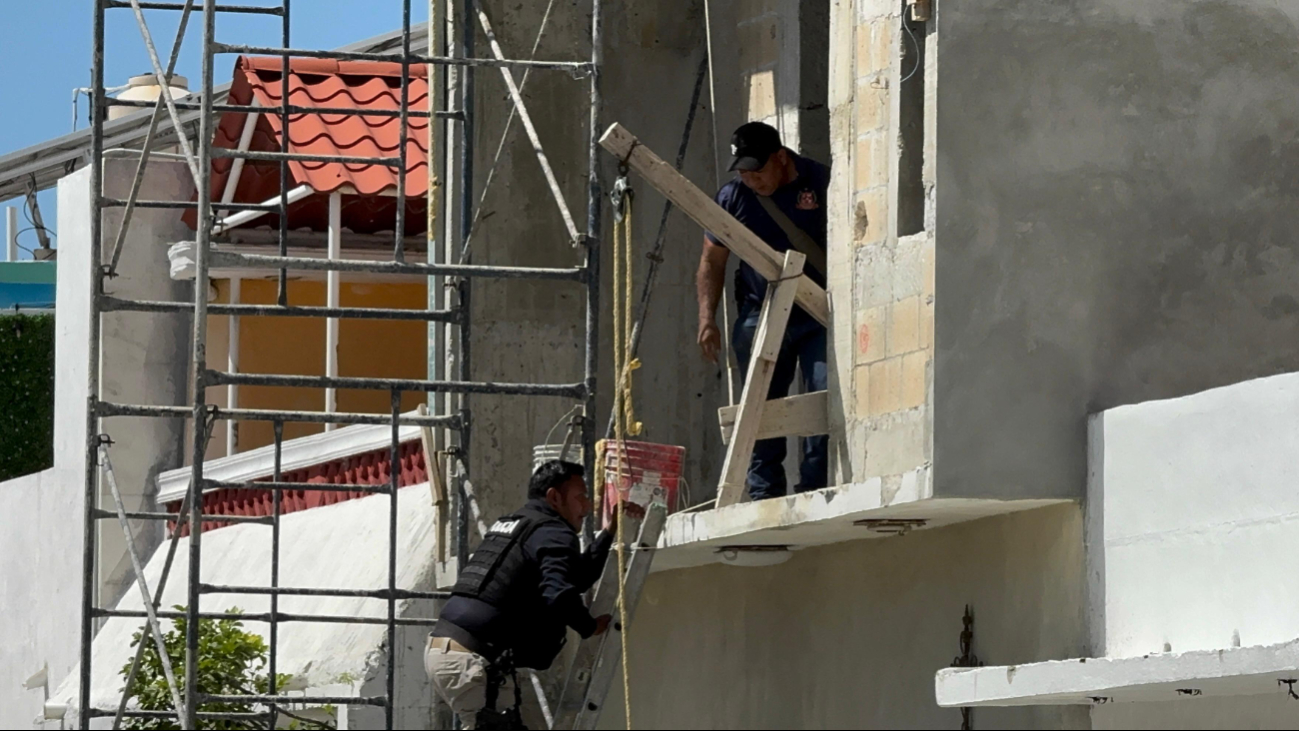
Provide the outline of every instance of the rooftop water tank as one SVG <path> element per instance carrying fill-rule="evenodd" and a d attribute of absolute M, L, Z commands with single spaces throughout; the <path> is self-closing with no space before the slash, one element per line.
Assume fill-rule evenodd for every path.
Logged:
<path fill-rule="evenodd" d="M 132 77 L 128 81 L 128 88 L 117 95 L 117 99 L 154 102 L 161 96 L 161 88 L 154 73 Z M 173 74 L 169 78 L 169 89 L 173 99 L 179 99 L 189 95 L 188 82 L 185 77 Z M 138 107 L 118 106 L 110 106 L 108 112 L 108 119 L 112 120 L 139 111 Z"/>

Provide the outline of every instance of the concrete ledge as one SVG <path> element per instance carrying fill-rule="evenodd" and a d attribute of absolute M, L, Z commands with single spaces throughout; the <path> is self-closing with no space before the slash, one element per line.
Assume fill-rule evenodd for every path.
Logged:
<path fill-rule="evenodd" d="M 1285 643 L 1244 648 L 1167 653 L 1128 658 L 1098 658 L 1042 662 L 1016 666 L 945 669 L 938 672 L 935 679 L 937 704 L 943 707 L 1059 705 L 1099 704 L 1115 702 L 1166 701 L 1205 696 L 1286 695 L 1288 684 L 1299 678 L 1299 638 Z"/>
<path fill-rule="evenodd" d="M 775 499 L 737 504 L 722 509 L 670 515 L 653 566 L 654 572 L 699 566 L 722 561 L 722 549 L 732 546 L 787 546 L 790 550 L 860 539 L 889 537 L 903 531 L 933 528 L 995 515 L 1069 502 L 1064 500 L 933 499 L 930 495 L 928 467 L 894 478 L 881 478 Z M 867 521 L 909 521 L 901 525 Z"/>

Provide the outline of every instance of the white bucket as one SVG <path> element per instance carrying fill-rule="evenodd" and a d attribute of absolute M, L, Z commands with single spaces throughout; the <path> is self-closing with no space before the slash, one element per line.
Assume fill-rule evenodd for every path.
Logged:
<path fill-rule="evenodd" d="M 533 446 L 533 463 L 532 467 L 534 471 L 542 464 L 548 461 L 560 460 L 564 445 L 560 443 Z M 580 463 L 582 458 L 582 447 L 580 443 L 574 443 L 569 445 L 567 452 L 564 458 L 566 461 Z"/>

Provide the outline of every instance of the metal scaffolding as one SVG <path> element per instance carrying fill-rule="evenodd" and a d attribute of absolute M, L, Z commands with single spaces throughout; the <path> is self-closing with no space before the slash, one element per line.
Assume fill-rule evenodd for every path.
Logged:
<path fill-rule="evenodd" d="M 589 471 L 595 462 L 595 407 L 599 305 L 600 180 L 598 176 L 602 0 L 591 0 L 591 56 L 586 62 L 506 59 L 477 0 L 436 0 L 447 16 L 431 18 L 428 54 L 412 53 L 411 0 L 399 0 L 402 22 L 399 53 L 332 52 L 293 48 L 290 35 L 291 0 L 275 6 L 129 0 L 95 0 L 93 30 L 91 173 L 91 251 L 96 273 L 90 318 L 79 706 L 81 728 L 89 728 L 93 718 L 160 718 L 175 715 L 182 728 L 196 728 L 201 718 L 260 719 L 275 728 L 280 705 L 324 704 L 384 707 L 386 728 L 394 728 L 397 626 L 432 624 L 433 618 L 397 617 L 397 600 L 444 598 L 446 593 L 403 590 L 396 585 L 400 425 L 441 428 L 456 488 L 451 492 L 458 556 L 466 556 L 470 521 L 479 519 L 468 474 L 472 393 L 571 398 L 584 403 L 581 431 L 583 459 Z M 585 265 L 569 269 L 473 265 L 469 246 L 474 220 L 474 73 L 480 67 L 499 68 L 517 114 L 542 167 L 572 243 L 585 251 Z M 209 367 L 206 346 L 209 315 L 424 321 L 441 332 L 453 357 L 430 351 L 430 375 L 426 380 L 238 373 Z M 473 278 L 575 281 L 586 287 L 585 373 L 579 382 L 558 384 L 505 383 L 471 380 L 470 300 Z M 348 490 L 388 496 L 388 585 L 366 590 L 279 586 L 281 497 L 286 490 Z M 289 256 L 289 164 L 292 160 L 391 166 L 400 170 L 390 261 Z M 191 407 L 113 403 L 101 398 L 101 314 L 108 313 L 193 313 Z M 279 624 L 286 622 L 380 624 L 386 627 L 387 660 L 384 695 L 368 697 L 286 696 L 277 687 Z M 127 511 L 109 461 L 111 446 L 102 421 L 116 417 L 187 418 L 193 425 L 191 481 L 178 513 Z M 527 72 L 558 71 L 589 83 L 590 116 L 586 227 L 580 232 L 565 205 L 512 73 L 521 68 Z M 105 294 L 104 282 L 115 276 L 134 210 L 145 208 L 197 209 L 193 302 L 133 301 Z M 265 695 L 221 696 L 201 693 L 197 681 L 200 619 L 225 617 L 201 606 L 209 593 L 269 596 L 269 612 L 241 615 L 242 620 L 269 624 L 269 686 Z M 323 485 L 283 481 L 281 470 L 284 423 L 385 424 L 391 426 L 389 485 Z M 290 58 L 379 61 L 401 64 L 400 106 L 394 111 L 294 105 L 290 103 Z M 429 277 L 429 303 L 425 311 L 291 305 L 288 301 L 288 272 L 308 270 Z M 398 117 L 401 143 L 395 156 L 372 158 L 296 154 L 289 151 L 291 115 L 304 113 Z M 436 171 L 455 192 L 455 200 L 430 186 L 430 221 L 427 263 L 406 262 L 405 223 L 408 119 L 426 117 L 442 145 L 428 154 L 442 156 L 454 138 L 460 156 Z M 270 526 L 272 546 L 270 586 L 224 586 L 205 583 L 201 574 L 203 522 L 261 523 Z M 206 401 L 207 387 L 246 385 L 388 391 L 391 408 L 387 414 L 317 412 L 219 407 Z M 228 482 L 204 477 L 207 446 L 218 420 L 271 422 L 274 436 L 274 473 L 270 481 Z M 121 9 L 133 12 L 162 93 L 157 103 L 112 99 L 105 94 L 105 13 Z M 92 708 L 92 649 L 97 620 L 112 617 L 145 619 L 143 635 L 118 708 Z M 214 57 L 219 54 L 259 54 L 282 58 L 279 107 L 215 103 Z M 104 196 L 105 118 L 109 106 L 152 108 L 152 116 L 129 195 L 124 200 Z M 181 110 L 200 112 L 197 140 L 175 134 L 198 194 L 195 201 L 141 200 L 141 184 L 164 119 L 182 131 Z M 178 669 L 163 661 L 176 712 L 127 710 L 127 700 L 147 642 L 155 641 L 163 658 L 161 619 L 186 619 L 186 663 Z M 128 611 L 96 606 L 97 534 L 103 520 L 119 521 L 145 611 Z M 265 203 L 213 202 L 211 161 L 220 157 L 279 163 L 279 198 Z M 257 211 L 279 213 L 278 256 L 213 251 L 212 242 L 219 213 Z M 212 304 L 206 283 L 212 267 L 279 270 L 276 305 Z M 279 152 L 214 149 L 216 114 L 278 115 L 282 132 Z M 385 618 L 293 614 L 279 611 L 280 596 L 363 597 L 387 601 Z M 217 42 L 215 21 L 219 13 L 253 14 L 280 18 L 281 46 L 261 47 Z M 201 19 L 201 86 L 197 101 L 174 100 L 168 86 L 192 15 Z M 204 514 L 203 492 L 222 488 L 269 490 L 273 508 L 269 517 Z M 131 521 L 176 521 L 157 585 L 147 585 Z M 185 526 L 189 526 L 187 599 L 184 613 L 158 607 Z M 180 26 L 165 67 L 154 45 L 143 10 L 179 11 Z M 430 110 L 410 109 L 410 65 L 437 67 L 437 80 L 430 74 Z M 403 392 L 429 393 L 431 415 L 402 414 L 400 407 Z M 253 713 L 205 713 L 199 707 L 214 702 L 248 703 L 266 709 Z M 120 225 L 105 250 L 104 210 L 124 208 Z M 478 28 L 489 38 L 492 58 L 474 57 Z M 100 508 L 101 478 L 111 489 L 113 509 Z M 449 21 L 456 38 L 431 30 L 436 20 Z"/>

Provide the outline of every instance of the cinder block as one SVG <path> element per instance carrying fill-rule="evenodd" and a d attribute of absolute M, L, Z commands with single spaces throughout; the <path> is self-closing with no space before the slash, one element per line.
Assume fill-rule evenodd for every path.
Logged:
<path fill-rule="evenodd" d="M 887 123 L 887 117 L 888 103 L 890 98 L 888 89 L 882 87 L 874 77 L 858 79 L 855 87 L 854 112 L 854 122 L 857 132 L 863 133 L 879 129 Z"/>
<path fill-rule="evenodd" d="M 909 236 L 898 239 L 894 250 L 893 261 L 893 295 L 896 300 L 921 294 L 923 287 L 923 267 L 921 255 L 923 236 Z"/>
<path fill-rule="evenodd" d="M 854 388 L 855 413 L 858 418 L 864 418 L 870 416 L 870 407 L 869 403 L 870 391 L 869 367 L 865 366 L 855 367 L 853 376 Z"/>
<path fill-rule="evenodd" d="M 890 358 L 870 365 L 869 379 L 871 386 L 869 396 L 869 411 L 871 416 L 878 416 L 900 410 L 903 402 L 902 391 L 902 358 Z"/>
<path fill-rule="evenodd" d="M 871 244 L 858 249 L 855 271 L 854 308 L 858 310 L 891 303 L 893 301 L 892 290 L 891 254 L 883 244 Z"/>
<path fill-rule="evenodd" d="M 889 331 L 887 339 L 887 352 L 890 357 L 907 353 L 917 350 L 920 342 L 919 309 L 919 296 L 911 296 L 895 302 L 890 309 L 889 324 Z"/>
<path fill-rule="evenodd" d="M 890 165 L 889 145 L 886 135 L 878 131 L 861 137 L 857 141 L 854 153 L 855 175 L 854 185 L 856 190 L 887 186 L 889 177 Z"/>
<path fill-rule="evenodd" d="M 737 28 L 739 65 L 742 70 L 753 70 L 775 63 L 779 57 L 779 27 L 775 16 L 758 19 L 741 25 Z"/>
<path fill-rule="evenodd" d="M 928 416 L 922 410 L 902 414 L 871 426 L 866 432 L 865 440 L 866 454 L 864 473 L 859 479 L 901 474 L 922 466 L 926 460 L 924 421 Z"/>
<path fill-rule="evenodd" d="M 927 237 L 920 250 L 921 263 L 923 275 L 922 294 L 932 296 L 935 292 L 935 278 L 936 272 L 935 263 L 936 247 L 933 237 Z"/>
<path fill-rule="evenodd" d="M 868 364 L 881 360 L 887 356 L 888 306 L 879 306 L 860 311 L 857 318 L 857 332 L 856 363 L 861 364 Z"/>
<path fill-rule="evenodd" d="M 877 20 L 871 23 L 871 29 L 872 35 L 870 64 L 873 72 L 889 72 L 893 67 L 899 54 L 897 45 L 901 31 L 900 22 L 893 19 Z"/>
<path fill-rule="evenodd" d="M 853 209 L 853 240 L 859 247 L 882 243 L 887 237 L 889 210 L 888 192 L 886 187 L 879 187 L 856 194 Z"/>
<path fill-rule="evenodd" d="M 768 70 L 750 74 L 747 79 L 748 99 L 746 110 L 746 119 L 751 120 L 759 120 L 774 117 L 776 113 L 776 103 L 774 77 L 774 71 Z"/>
<path fill-rule="evenodd" d="M 860 79 L 871 75 L 876 70 L 871 67 L 873 34 L 871 24 L 867 22 L 860 22 L 855 26 L 854 37 L 854 53 L 853 57 L 855 76 Z"/>
<path fill-rule="evenodd" d="M 934 321 L 935 315 L 933 295 L 921 296 L 920 321 L 920 340 L 919 347 L 923 349 L 932 349 L 934 346 Z"/>
<path fill-rule="evenodd" d="M 864 20 L 871 20 L 885 17 L 891 14 L 896 14 L 900 9 L 899 0 L 855 0 L 858 18 Z"/>
<path fill-rule="evenodd" d="M 930 361 L 930 352 L 921 350 L 903 356 L 902 373 L 902 400 L 904 409 L 911 409 L 924 406 L 927 402 L 928 365 Z"/>

